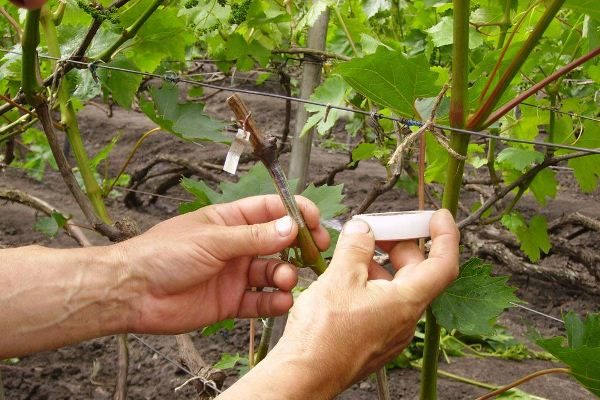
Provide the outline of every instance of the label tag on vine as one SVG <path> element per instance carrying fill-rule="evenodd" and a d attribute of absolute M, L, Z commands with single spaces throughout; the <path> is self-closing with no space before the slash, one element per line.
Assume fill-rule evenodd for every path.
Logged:
<path fill-rule="evenodd" d="M 231 174 L 235 175 L 240 158 L 243 153 L 245 148 L 249 143 L 249 132 L 246 132 L 242 129 L 238 129 L 237 133 L 231 145 L 227 154 L 225 162 L 223 166 L 223 170 Z"/>

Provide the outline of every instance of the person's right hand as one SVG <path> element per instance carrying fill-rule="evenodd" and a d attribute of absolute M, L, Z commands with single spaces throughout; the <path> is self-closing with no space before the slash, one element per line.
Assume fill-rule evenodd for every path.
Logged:
<path fill-rule="evenodd" d="M 371 259 L 376 245 L 368 225 L 359 221 L 352 221 L 346 224 L 338 242 L 333 259 L 326 272 L 299 297 L 292 309 L 279 350 L 289 354 L 302 354 L 312 367 L 314 373 L 326 381 L 337 394 L 357 380 L 383 366 L 409 344 L 413 336 L 416 324 L 427 306 L 454 280 L 458 272 L 459 232 L 450 213 L 446 209 L 434 213 L 431 223 L 432 244 L 428 259 L 424 260 L 415 241 L 408 241 L 396 243 L 379 243 L 380 247 L 389 252 L 392 264 L 397 271 L 393 277 Z M 329 398 L 323 394 L 311 398 Z"/>

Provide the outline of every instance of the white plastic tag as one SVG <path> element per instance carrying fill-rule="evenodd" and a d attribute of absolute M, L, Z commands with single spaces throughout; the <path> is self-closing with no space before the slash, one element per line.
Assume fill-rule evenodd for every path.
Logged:
<path fill-rule="evenodd" d="M 237 133 L 231 145 L 227 154 L 225 162 L 223 166 L 223 170 L 231 174 L 235 175 L 240 158 L 243 153 L 246 146 L 249 142 L 249 132 L 246 132 L 242 129 L 238 129 Z"/>

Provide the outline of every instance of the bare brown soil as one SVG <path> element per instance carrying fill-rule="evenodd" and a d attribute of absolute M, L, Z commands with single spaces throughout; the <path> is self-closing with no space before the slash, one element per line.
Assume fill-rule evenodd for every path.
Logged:
<path fill-rule="evenodd" d="M 116 344 L 114 338 L 101 338 L 69 347 L 25 357 L 13 365 L 0 365 L 7 399 L 109 399 L 115 382 Z M 186 375 L 160 356 L 154 354 L 135 340 L 130 339 L 129 399 L 195 399 L 194 390 L 189 386 L 175 394 L 174 389 L 187 379 Z M 117 133 L 121 133 L 120 144 L 110 156 L 110 173 L 115 173 L 140 135 L 154 126 L 143 114 L 116 109 L 112 119 L 96 107 L 87 106 L 80 114 L 80 121 L 87 148 L 94 154 Z M 597 310 L 598 299 L 575 288 L 567 288 L 555 282 L 547 282 L 516 275 L 510 282 L 519 288 L 518 295 L 532 307 L 556 316 L 567 310 L 575 310 L 583 313 Z M 530 372 L 555 366 L 552 362 L 536 360 L 517 362 L 495 359 L 464 357 L 440 362 L 440 368 L 453 373 L 494 384 L 508 383 Z M 34 243 L 55 247 L 74 247 L 76 243 L 63 233 L 52 241 L 34 230 L 35 212 L 20 205 L 1 203 L 0 208 L 0 246 L 20 246 Z M 0 173 L 1 185 L 18 188 L 43 199 L 83 223 L 81 214 L 58 175 L 49 172 L 41 183 L 29 177 L 22 171 L 8 168 Z M 211 144 L 200 146 L 183 142 L 165 133 L 160 133 L 148 139 L 134 158 L 130 171 L 145 165 L 158 154 L 174 155 L 195 162 L 223 157 L 226 152 L 226 146 Z M 542 210 L 530 199 L 521 207 L 526 213 L 541 212 L 550 219 L 567 212 L 578 211 L 595 218 L 599 218 L 598 193 L 584 195 L 579 193 L 569 172 L 560 171 L 561 191 L 558 197 Z M 240 321 L 234 331 L 220 333 L 208 338 L 193 334 L 197 347 L 208 362 L 216 362 L 222 352 L 245 353 L 247 348 L 247 321 Z M 136 209 L 124 208 L 122 190 L 119 196 L 108 202 L 114 218 L 128 216 L 136 220 L 143 230 L 177 213 L 178 200 L 161 198 L 153 204 Z M 338 174 L 337 183 L 345 183 L 345 202 L 351 210 L 363 199 L 376 177 L 384 176 L 384 169 L 375 162 L 362 162 L 357 170 Z M 573 400 L 594 398 L 567 376 L 551 375 L 526 384 L 523 390 L 550 399 Z M 516 337 L 524 339 L 529 328 L 536 328 L 546 335 L 563 333 L 561 324 L 519 309 L 510 309 L 500 320 Z M 284 109 L 282 101 L 245 96 L 254 116 L 265 129 L 274 133 L 281 133 Z M 418 397 L 419 371 L 407 369 L 396 369 L 389 372 L 392 398 L 414 399 Z M 313 179 L 322 178 L 330 169 L 348 160 L 346 155 L 315 148 L 313 153 L 310 174 Z M 394 190 L 383 195 L 371 206 L 370 211 L 408 210 L 416 207 L 416 200 L 401 190 Z M 482 389 L 441 378 L 439 384 L 440 399 L 472 399 L 486 392 Z M 373 380 L 366 380 L 347 390 L 338 398 L 352 400 L 377 398 Z M 174 337 L 143 336 L 146 340 L 166 355 L 178 359 Z M 230 113 L 224 102 L 225 94 L 220 93 L 210 99 L 207 110 L 214 115 L 229 119 Z M 542 264 L 558 267 L 570 260 L 552 255 L 542 260 Z M 168 191 L 167 196 L 190 199 L 189 195 L 177 186 Z M 154 192 L 159 183 L 155 180 L 139 189 Z M 106 240 L 93 233 L 87 232 L 95 244 L 104 244 Z M 225 385 L 229 385 L 236 380 L 236 371 L 231 371 Z M 597 244 L 588 241 L 585 246 L 596 250 Z M 507 272 L 502 265 L 496 267 L 496 273 Z M 223 173 L 215 172 L 221 179 L 231 179 Z M 149 196 L 139 195 L 140 199 L 147 201 Z M 288 163 L 285 154 L 282 162 Z"/>

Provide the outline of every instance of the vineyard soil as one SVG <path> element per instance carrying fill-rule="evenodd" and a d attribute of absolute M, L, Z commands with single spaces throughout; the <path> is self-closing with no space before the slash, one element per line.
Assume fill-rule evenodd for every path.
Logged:
<path fill-rule="evenodd" d="M 0 365 L 7 399 L 110 399 L 115 378 L 116 348 L 113 338 L 102 338 L 70 347 L 26 357 L 13 365 Z M 88 105 L 81 113 L 79 119 L 86 146 L 93 155 L 111 140 L 112 135 L 121 133 L 120 144 L 110 156 L 109 172 L 114 175 L 141 134 L 154 126 L 143 114 L 115 108 L 113 118 L 108 118 L 104 110 Z M 129 380 L 130 399 L 195 399 L 191 385 L 176 393 L 173 389 L 188 379 L 184 373 L 131 338 L 130 343 L 131 362 Z M 512 278 L 511 283 L 519 288 L 518 295 L 532 307 L 559 317 L 561 310 L 595 311 L 598 299 L 558 284 L 518 276 Z M 548 361 L 532 360 L 520 362 L 463 357 L 453 358 L 451 364 L 441 361 L 440 366 L 442 370 L 494 384 L 505 384 L 536 370 L 556 366 Z M 21 205 L 2 203 L 0 207 L 0 246 L 16 246 L 36 243 L 53 247 L 73 247 L 76 243 L 62 233 L 52 241 L 34 230 L 35 213 Z M 182 142 L 165 133 L 160 133 L 148 138 L 134 158 L 128 171 L 134 171 L 150 162 L 158 154 L 170 155 L 196 163 L 222 159 L 227 151 L 225 146 L 216 144 L 196 145 Z M 21 170 L 8 168 L 0 173 L 0 185 L 21 189 L 48 202 L 81 223 L 84 219 L 57 173 L 47 172 L 43 183 L 30 178 Z M 600 218 L 599 193 L 584 195 L 578 192 L 569 171 L 560 171 L 561 193 L 542 212 L 549 220 L 569 212 L 578 211 L 595 218 Z M 155 203 L 135 209 L 125 209 L 122 199 L 125 192 L 119 188 L 119 196 L 109 201 L 110 210 L 116 219 L 131 215 L 143 230 L 164 219 L 176 215 L 179 201 L 160 197 Z M 239 322 L 235 330 L 206 338 L 194 333 L 197 348 L 208 362 L 216 362 L 222 352 L 243 354 L 247 348 L 247 321 Z M 385 169 L 374 162 L 361 162 L 357 170 L 340 173 L 336 183 L 345 183 L 345 203 L 351 208 L 358 205 L 372 185 L 373 177 L 385 175 Z M 550 375 L 524 385 L 523 390 L 550 399 L 589 399 L 593 397 L 568 377 Z M 538 329 L 545 335 L 561 333 L 561 324 L 516 308 L 511 309 L 501 319 L 501 323 L 523 341 L 530 327 Z M 272 133 L 279 134 L 282 129 L 284 106 L 283 101 L 244 96 L 259 124 Z M 392 398 L 416 399 L 418 395 L 418 370 L 395 369 L 389 372 Z M 317 148 L 312 154 L 310 175 L 314 179 L 323 178 L 330 169 L 348 160 L 346 155 Z M 370 211 L 407 210 L 416 207 L 417 200 L 399 189 L 382 195 L 371 207 Z M 440 399 L 470 399 L 482 394 L 485 390 L 442 378 L 439 383 Z M 374 381 L 366 380 L 345 392 L 340 399 L 376 399 Z M 177 358 L 175 338 L 144 336 L 151 344 L 170 357 Z M 209 100 L 208 112 L 223 119 L 231 115 L 224 101 L 226 93 L 218 93 Z M 540 263 L 558 268 L 569 260 L 564 257 L 553 255 L 543 259 Z M 190 198 L 188 194 L 176 185 L 165 194 L 177 198 Z M 154 180 L 138 189 L 153 192 L 159 180 Z M 103 239 L 85 230 L 96 244 L 104 243 Z M 527 201 L 521 206 L 525 210 L 535 208 L 534 201 Z M 495 265 L 496 273 L 507 273 L 506 267 Z M 233 371 L 225 384 L 230 385 L 237 378 Z M 587 243 L 590 250 L 598 251 L 598 243 Z M 225 173 L 214 171 L 221 179 L 231 179 Z M 138 194 L 139 199 L 147 201 L 148 195 Z M 289 157 L 283 155 L 284 165 Z"/>

